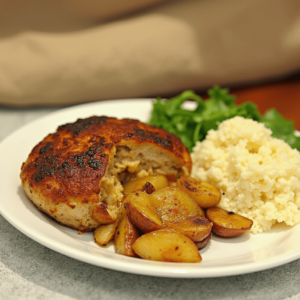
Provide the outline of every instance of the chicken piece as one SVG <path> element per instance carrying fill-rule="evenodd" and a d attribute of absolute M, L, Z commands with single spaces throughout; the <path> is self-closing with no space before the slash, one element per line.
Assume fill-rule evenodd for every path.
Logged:
<path fill-rule="evenodd" d="M 64 225 L 82 231 L 90 231 L 96 228 L 101 224 L 107 224 L 115 221 L 122 202 L 123 192 L 122 183 L 142 177 L 161 174 L 166 175 L 169 180 L 173 181 L 183 175 L 189 174 L 191 167 L 190 154 L 179 138 L 162 129 L 142 123 L 136 120 L 128 119 L 119 120 L 115 118 L 93 116 L 85 119 L 79 119 L 75 122 L 59 126 L 56 132 L 47 136 L 39 144 L 34 147 L 26 161 L 22 166 L 20 175 L 23 187 L 30 200 L 35 204 L 37 208 Z"/>

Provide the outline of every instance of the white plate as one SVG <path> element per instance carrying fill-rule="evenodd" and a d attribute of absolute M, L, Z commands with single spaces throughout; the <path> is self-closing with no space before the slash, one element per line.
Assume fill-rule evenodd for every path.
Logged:
<path fill-rule="evenodd" d="M 151 100 L 141 99 L 134 100 L 119 100 L 82 105 L 58 111 L 31 123 L 20 129 L 4 140 L 0 145 L 0 165 L 1 187 L 0 212 L 16 228 L 34 240 L 49 248 L 73 258 L 95 265 L 115 270 L 138 274 L 166 277 L 180 277 L 191 278 L 228 276 L 258 271 L 281 265 L 300 258 L 300 226 L 290 227 L 277 224 L 270 232 L 258 235 L 246 234 L 240 237 L 232 239 L 225 239 L 213 237 L 211 244 L 201 251 L 203 259 L 201 263 L 190 264 L 168 263 L 155 262 L 122 256 L 114 253 L 113 244 L 103 249 L 95 244 L 91 232 L 79 236 L 76 231 L 61 226 L 36 209 L 26 197 L 20 184 L 19 175 L 21 165 L 35 144 L 45 137 L 49 133 L 54 132 L 59 125 L 93 115 L 103 115 L 121 118 L 125 117 L 136 118 L 146 122 L 149 118 L 151 109 Z"/>

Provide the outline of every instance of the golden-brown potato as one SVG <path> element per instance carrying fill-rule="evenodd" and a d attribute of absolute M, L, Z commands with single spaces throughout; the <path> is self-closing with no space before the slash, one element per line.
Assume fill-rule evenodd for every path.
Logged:
<path fill-rule="evenodd" d="M 239 235 L 251 229 L 252 225 L 253 225 L 253 221 L 240 215 L 236 214 L 233 212 L 229 212 L 220 208 L 213 207 L 206 210 L 206 216 L 209 221 L 213 222 L 212 232 L 220 236 L 225 237 L 234 237 Z"/>
<path fill-rule="evenodd" d="M 123 185 L 124 190 L 124 194 L 129 194 L 129 193 L 137 190 L 141 190 L 142 188 L 146 182 L 149 182 L 154 186 L 155 190 L 165 187 L 169 185 L 169 182 L 166 176 L 162 175 L 152 175 L 154 176 L 149 176 L 142 178 L 137 179 L 127 182 Z"/>
<path fill-rule="evenodd" d="M 125 216 L 121 221 L 118 226 L 116 230 L 116 233 L 114 237 L 114 241 L 115 249 L 116 253 L 128 256 L 136 256 L 135 252 L 132 249 L 132 245 L 136 240 L 139 236 L 138 230 L 135 227 L 127 216 Z"/>
<path fill-rule="evenodd" d="M 198 214 L 200 215 L 204 217 L 205 217 L 205 213 L 203 209 L 199 206 L 198 205 L 200 213 Z"/>
<path fill-rule="evenodd" d="M 213 225 L 213 223 L 209 222 L 207 219 L 200 215 L 197 216 L 188 218 L 185 220 L 180 220 L 175 222 L 165 221 L 165 225 L 170 228 L 172 228 L 177 231 L 185 235 L 195 242 L 197 242 L 201 241 L 207 237 L 211 232 L 211 229 Z"/>
<path fill-rule="evenodd" d="M 120 208 L 119 211 L 117 218 L 116 222 L 117 221 L 118 221 L 117 226 L 121 220 L 127 215 L 124 203 L 125 202 L 125 198 L 124 198 Z"/>
<path fill-rule="evenodd" d="M 142 258 L 150 260 L 169 262 L 200 262 L 202 259 L 194 242 L 184 235 L 180 233 L 170 229 L 164 229 L 155 231 L 145 234 L 140 237 L 133 243 L 132 247 L 136 254 Z"/>
<path fill-rule="evenodd" d="M 112 240 L 114 237 L 116 230 L 117 227 L 121 221 L 126 215 L 126 211 L 123 202 L 121 206 L 116 220 L 114 222 L 109 224 L 101 225 L 94 231 L 94 238 L 97 244 L 101 246 L 106 246 L 110 240 Z"/>
<path fill-rule="evenodd" d="M 98 222 L 100 224 L 109 224 L 115 221 L 116 219 L 111 216 L 108 210 L 107 205 L 106 203 L 102 203 L 98 206 L 94 206 L 91 210 L 91 214 L 94 220 Z"/>
<path fill-rule="evenodd" d="M 100 225 L 94 232 L 94 238 L 97 244 L 101 246 L 106 246 L 110 240 L 111 241 L 113 239 L 116 231 L 117 224 L 118 222 L 116 221 L 110 224 Z"/>
<path fill-rule="evenodd" d="M 152 196 L 145 193 L 147 192 L 137 191 L 129 194 L 126 197 L 124 204 L 128 216 L 132 223 L 143 232 L 148 232 L 156 230 L 163 228 L 163 224 L 158 214 L 157 213 L 156 208 L 152 201 Z"/>
<path fill-rule="evenodd" d="M 178 186 L 188 193 L 197 203 L 201 208 L 207 208 L 212 207 L 216 205 L 220 202 L 221 198 L 221 193 L 219 189 L 209 183 L 194 179 L 194 178 L 187 176 L 181 176 L 183 177 L 179 178 L 177 182 Z"/>
<path fill-rule="evenodd" d="M 200 207 L 197 204 L 188 194 L 178 187 L 169 186 L 156 191 L 150 195 L 153 197 L 153 203 L 155 204 L 158 214 L 164 223 L 166 221 L 174 222 L 175 221 L 184 220 L 190 217 L 201 215 Z"/>
<path fill-rule="evenodd" d="M 206 247 L 209 243 L 211 239 L 211 232 L 206 238 L 201 241 L 197 242 L 195 242 L 196 246 L 197 246 L 198 250 L 200 250 Z"/>

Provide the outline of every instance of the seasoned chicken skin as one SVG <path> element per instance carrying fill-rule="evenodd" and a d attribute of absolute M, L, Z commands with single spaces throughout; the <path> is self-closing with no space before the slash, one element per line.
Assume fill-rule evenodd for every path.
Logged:
<path fill-rule="evenodd" d="M 189 173 L 191 168 L 190 154 L 179 138 L 162 129 L 142 123 L 136 120 L 128 119 L 119 120 L 115 118 L 93 116 L 85 119 L 79 119 L 75 122 L 59 126 L 56 132 L 47 136 L 39 144 L 34 147 L 26 161 L 22 166 L 20 175 L 25 192 L 38 209 L 44 212 L 62 224 L 81 231 L 90 231 L 102 224 L 111 223 L 116 219 L 123 196 L 123 190 L 122 183 L 140 177 L 158 174 L 164 174 L 171 180 L 175 180 L 180 176 Z"/>

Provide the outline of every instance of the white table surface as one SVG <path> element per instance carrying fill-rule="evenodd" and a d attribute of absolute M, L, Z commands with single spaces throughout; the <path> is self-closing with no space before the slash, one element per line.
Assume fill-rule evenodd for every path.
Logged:
<path fill-rule="evenodd" d="M 261 299 L 265 300 L 286 299 L 293 300 L 300 299 L 300 260 L 272 269 L 251 274 L 219 278 L 197 279 L 173 279 L 143 276 L 127 274 L 98 267 L 75 260 L 53 251 L 41 245 L 27 237 L 12 226 L 0 214 L 0 299 L 32 300 L 43 299 L 61 300 L 74 299 L 88 300 L 116 299 L 128 300 L 143 299 L 161 299 L 165 300 L 190 299 Z M 57 109 L 56 108 L 22 109 L 0 108 L 0 142 L 13 131 L 25 124 Z"/>

